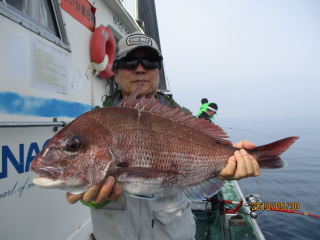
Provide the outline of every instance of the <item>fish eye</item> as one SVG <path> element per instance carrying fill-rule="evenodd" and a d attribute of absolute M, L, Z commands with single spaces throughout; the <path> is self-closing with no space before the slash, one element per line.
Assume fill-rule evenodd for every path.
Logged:
<path fill-rule="evenodd" d="M 76 151 L 80 148 L 81 144 L 79 139 L 77 138 L 73 138 L 67 142 L 66 149 L 68 151 Z"/>

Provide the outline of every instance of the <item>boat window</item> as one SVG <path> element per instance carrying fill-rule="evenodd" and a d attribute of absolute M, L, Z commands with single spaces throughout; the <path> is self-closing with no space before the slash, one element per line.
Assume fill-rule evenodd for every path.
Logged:
<path fill-rule="evenodd" d="M 57 0 L 7 0 L 1 2 L 4 4 L 0 4 L 0 13 L 11 19 L 15 21 L 53 42 L 70 51 L 69 44 L 64 26 L 63 20 L 61 12 L 61 7 Z"/>

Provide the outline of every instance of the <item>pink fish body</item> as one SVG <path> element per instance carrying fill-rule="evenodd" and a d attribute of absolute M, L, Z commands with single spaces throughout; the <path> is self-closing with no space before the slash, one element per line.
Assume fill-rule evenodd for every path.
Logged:
<path fill-rule="evenodd" d="M 154 97 L 146 99 L 143 95 L 138 101 L 136 97 L 141 88 L 141 84 L 132 94 L 121 102 L 119 107 L 110 107 L 93 110 L 82 115 L 69 124 L 52 138 L 42 151 L 38 154 L 31 164 L 31 170 L 41 176 L 34 178 L 34 184 L 40 187 L 64 189 L 72 193 L 81 193 L 104 180 L 107 176 L 114 176 L 116 181 L 122 182 L 123 192 L 133 195 L 149 195 L 176 188 L 182 189 L 190 199 L 199 200 L 212 196 L 223 186 L 224 181 L 215 176 L 226 166 L 229 158 L 237 149 L 226 139 L 227 135 L 222 129 L 206 120 L 196 118 L 190 114 L 185 113 L 177 107 L 171 108 L 159 103 Z M 278 156 L 288 148 L 298 137 L 290 137 L 273 143 L 258 147 L 249 153 L 257 158 L 261 168 L 279 168 L 287 165 Z"/>

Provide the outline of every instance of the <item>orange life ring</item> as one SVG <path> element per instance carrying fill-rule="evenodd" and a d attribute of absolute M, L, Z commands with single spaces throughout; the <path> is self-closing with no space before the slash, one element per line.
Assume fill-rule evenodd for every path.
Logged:
<path fill-rule="evenodd" d="M 113 76 L 112 67 L 113 62 L 114 58 L 114 54 L 116 46 L 116 42 L 114 37 L 112 33 L 108 27 L 105 27 L 102 25 L 95 29 L 93 33 L 91 40 L 90 46 L 91 60 L 92 62 L 99 63 L 103 62 L 105 55 L 108 55 L 109 60 L 107 65 L 105 69 L 99 73 L 99 76 L 103 78 L 109 78 Z"/>

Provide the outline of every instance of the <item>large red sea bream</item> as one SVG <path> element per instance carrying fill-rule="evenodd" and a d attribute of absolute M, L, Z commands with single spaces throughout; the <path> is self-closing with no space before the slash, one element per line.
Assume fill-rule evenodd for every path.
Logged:
<path fill-rule="evenodd" d="M 136 97 L 143 85 L 139 86 L 129 97 L 125 97 L 117 107 L 102 108 L 85 113 L 73 121 L 53 137 L 40 153 L 36 157 L 31 164 L 31 171 L 41 175 L 33 180 L 34 184 L 40 187 L 63 189 L 75 194 L 84 192 L 93 186 L 103 181 L 109 176 L 114 176 L 115 180 L 122 183 L 123 192 L 133 195 L 149 195 L 175 188 L 182 189 L 189 198 L 195 200 L 200 200 L 213 195 L 223 186 L 224 181 L 215 176 L 227 165 L 229 157 L 238 149 L 232 146 L 231 142 L 226 140 L 227 136 L 225 132 L 215 124 L 203 119 L 198 119 L 191 115 L 183 112 L 179 107 L 171 108 L 159 103 L 154 97 L 148 98 L 143 95 L 138 101 Z M 289 137 L 257 148 L 247 152 L 256 158 L 261 168 L 281 168 L 287 164 L 278 157 L 299 137 Z"/>

